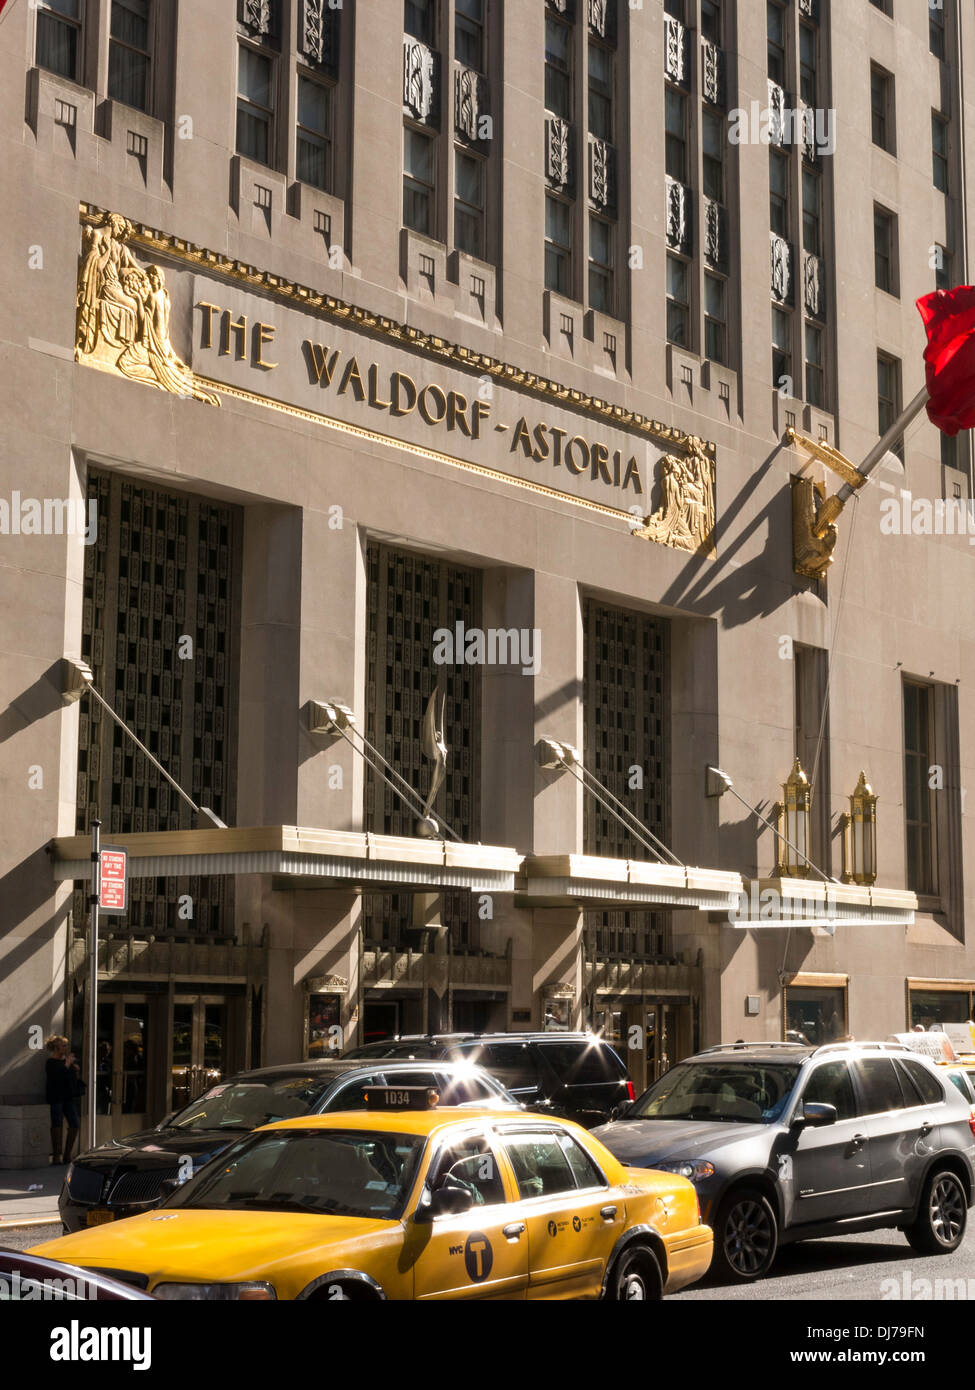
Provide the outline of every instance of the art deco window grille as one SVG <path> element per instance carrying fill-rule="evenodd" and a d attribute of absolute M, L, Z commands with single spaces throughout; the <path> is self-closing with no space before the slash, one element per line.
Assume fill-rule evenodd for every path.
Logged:
<path fill-rule="evenodd" d="M 198 805 L 207 805 L 230 824 L 234 815 L 239 674 L 240 511 L 187 494 L 171 494 L 133 483 L 117 475 L 91 471 L 87 495 L 97 503 L 98 543 L 86 549 L 81 656 L 93 669 L 95 686 Z M 95 701 L 81 702 L 76 831 L 87 834 L 95 817 L 100 818 L 105 842 L 114 834 L 191 828 L 192 812 Z M 163 878 L 130 882 L 130 909 L 118 923 L 127 933 L 233 936 L 232 881 L 225 878 Z M 75 925 L 83 926 L 87 913 L 80 884 L 73 903 Z M 180 916 L 180 900 L 189 896 L 193 917 Z"/>
<path fill-rule="evenodd" d="M 667 621 L 588 600 L 584 601 L 584 765 L 657 836 L 667 842 L 669 823 L 669 629 Z M 595 933 L 596 954 L 630 958 L 670 956 L 671 928 L 668 914 L 630 911 L 586 912 L 585 927 Z M 646 861 L 648 851 L 603 806 L 587 795 L 584 805 L 584 845 L 586 854 Z"/>
<path fill-rule="evenodd" d="M 425 802 L 433 765 L 421 752 L 421 726 L 427 702 L 439 678 L 446 696 L 444 737 L 449 750 L 446 777 L 432 809 L 466 842 L 479 839 L 480 762 L 478 736 L 480 728 L 480 667 L 433 663 L 434 633 L 441 627 L 455 632 L 459 622 L 468 630 L 480 624 L 480 577 L 479 572 L 371 542 L 367 554 L 368 581 L 367 702 L 366 736 Z M 400 947 L 420 944 L 413 927 L 411 896 L 403 894 L 363 895 L 363 939 Z M 365 787 L 365 826 L 372 832 L 413 837 L 417 816 L 371 771 Z M 476 905 L 468 892 L 444 892 L 441 921 L 451 929 L 451 948 L 476 947 Z"/>

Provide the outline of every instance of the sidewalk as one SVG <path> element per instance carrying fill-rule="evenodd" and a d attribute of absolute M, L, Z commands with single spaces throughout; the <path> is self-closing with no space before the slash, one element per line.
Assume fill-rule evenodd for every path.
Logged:
<path fill-rule="evenodd" d="M 63 1165 L 25 1170 L 0 1170 L 0 1244 L 4 1230 L 61 1222 L 58 1210 L 58 1198 L 67 1167 Z"/>

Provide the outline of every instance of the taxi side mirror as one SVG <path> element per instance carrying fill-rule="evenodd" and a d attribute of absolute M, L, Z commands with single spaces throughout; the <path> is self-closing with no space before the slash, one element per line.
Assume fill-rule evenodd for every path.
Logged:
<path fill-rule="evenodd" d="M 429 1222 L 441 1216 L 463 1214 L 473 1207 L 473 1194 L 466 1188 L 450 1185 L 446 1185 L 431 1192 L 429 1201 L 417 1209 L 416 1220 L 420 1222 Z"/>

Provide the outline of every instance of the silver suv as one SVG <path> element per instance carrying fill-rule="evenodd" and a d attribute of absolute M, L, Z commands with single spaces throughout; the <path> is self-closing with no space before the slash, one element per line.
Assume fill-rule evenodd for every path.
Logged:
<path fill-rule="evenodd" d="M 631 1105 L 618 1107 L 616 1120 L 593 1131 L 621 1162 L 683 1174 L 696 1185 L 703 1219 L 715 1229 L 714 1270 L 729 1282 L 753 1281 L 770 1271 L 779 1245 L 799 1240 L 891 1227 L 901 1229 L 915 1250 L 946 1255 L 961 1245 L 975 1192 L 975 1109 L 933 1063 L 898 1044 L 840 1043 L 815 1048 L 792 1043 L 731 1044 L 709 1049 L 674 1066 Z"/>

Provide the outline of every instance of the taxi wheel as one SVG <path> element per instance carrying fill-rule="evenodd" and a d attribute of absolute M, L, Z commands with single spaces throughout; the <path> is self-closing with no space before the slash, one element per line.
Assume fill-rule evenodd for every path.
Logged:
<path fill-rule="evenodd" d="M 769 1200 L 757 1189 L 741 1189 L 729 1195 L 722 1204 L 715 1223 L 714 1271 L 729 1282 L 746 1283 L 765 1277 L 774 1262 L 778 1243 L 777 1221 Z"/>
<path fill-rule="evenodd" d="M 967 1219 L 967 1201 L 964 1187 L 955 1173 L 949 1170 L 940 1170 L 931 1175 L 925 1185 L 919 1208 L 918 1218 L 905 1232 L 912 1247 L 920 1253 L 933 1254 L 947 1254 L 957 1249 L 965 1234 Z"/>
<path fill-rule="evenodd" d="M 662 1279 L 659 1264 L 653 1251 L 648 1246 L 636 1245 L 624 1251 L 615 1264 L 609 1285 L 607 1297 L 614 1301 L 655 1301 L 662 1298 Z"/>

